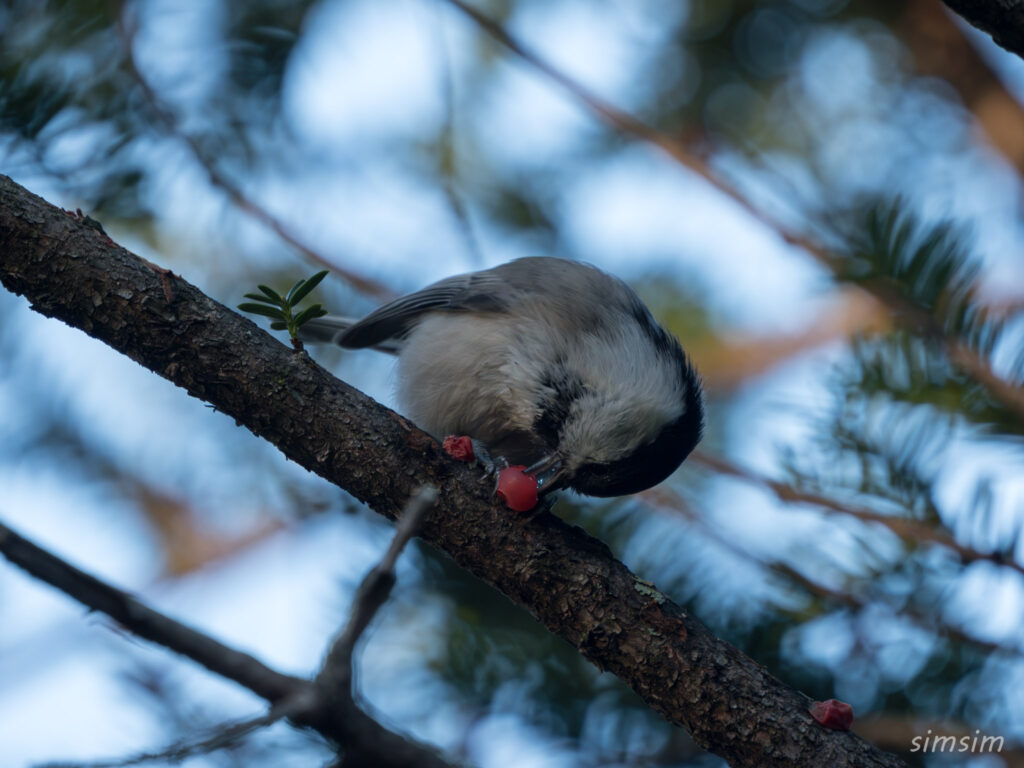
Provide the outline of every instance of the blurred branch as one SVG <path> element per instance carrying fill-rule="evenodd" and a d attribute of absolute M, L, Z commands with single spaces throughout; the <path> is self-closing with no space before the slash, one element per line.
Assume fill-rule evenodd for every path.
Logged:
<path fill-rule="evenodd" d="M 946 5 L 966 20 L 971 25 L 989 34 L 998 45 L 1024 58 L 1024 0 L 942 0 Z"/>
<path fill-rule="evenodd" d="M 940 635 L 950 640 L 976 647 L 990 654 L 1000 653 L 1012 657 L 1021 657 L 1024 653 L 1021 648 L 981 639 L 967 633 L 959 627 L 936 620 L 936 616 L 923 614 L 904 601 L 894 605 L 877 596 L 855 592 L 849 589 L 836 589 L 811 578 L 790 564 L 779 560 L 769 560 L 736 543 L 733 539 L 725 536 L 708 522 L 708 516 L 691 509 L 670 486 L 663 485 L 642 493 L 652 506 L 678 514 L 702 530 L 704 534 L 724 549 L 763 568 L 818 599 L 833 605 L 856 611 L 868 609 L 880 599 L 887 604 L 895 616 L 905 619 L 922 630 Z"/>
<path fill-rule="evenodd" d="M 276 672 L 251 655 L 231 648 L 190 627 L 153 610 L 130 595 L 69 564 L 23 538 L 0 522 L 0 551 L 7 559 L 33 576 L 55 587 L 92 609 L 106 614 L 139 636 L 188 657 L 215 673 L 236 682 L 273 703 L 301 694 L 309 685 L 308 681 Z"/>
<path fill-rule="evenodd" d="M 33 576 L 53 586 L 92 609 L 107 614 L 135 634 L 184 655 L 217 674 L 236 682 L 273 703 L 269 712 L 253 719 L 218 726 L 212 736 L 196 742 L 180 743 L 158 753 L 148 753 L 114 761 L 89 764 L 94 768 L 110 768 L 168 759 L 180 760 L 190 755 L 220 749 L 251 732 L 286 718 L 301 726 L 311 727 L 335 742 L 352 763 L 397 768 L 414 765 L 426 768 L 451 768 L 428 747 L 411 742 L 377 723 L 356 706 L 351 690 L 351 661 L 355 643 L 387 598 L 394 583 L 394 569 L 397 558 L 437 498 L 435 489 L 425 486 L 410 500 L 389 548 L 378 565 L 367 575 L 358 591 L 346 629 L 335 642 L 314 682 L 277 673 L 250 655 L 231 648 L 152 609 L 126 593 L 73 566 L 27 540 L 0 522 L 0 553 Z"/>
<path fill-rule="evenodd" d="M 180 762 L 190 757 L 209 753 L 225 748 L 257 730 L 268 727 L 282 720 L 297 717 L 310 707 L 309 695 L 299 695 L 291 697 L 271 706 L 267 713 L 250 719 L 224 724 L 211 728 L 212 736 L 198 740 L 183 740 L 161 751 L 142 753 L 121 759 L 106 761 L 92 761 L 87 763 L 59 762 L 42 764 L 37 768 L 124 768 L 156 761 Z"/>
<path fill-rule="evenodd" d="M 455 115 L 456 103 L 451 59 L 444 33 L 443 20 L 438 6 L 434 22 L 439 59 L 443 112 L 444 116 L 440 131 L 436 153 L 438 161 L 438 174 L 446 201 L 461 234 L 467 253 L 472 261 L 477 264 L 483 264 L 484 260 L 480 244 L 467 208 L 456 184 L 457 176 L 455 128 Z"/>
<path fill-rule="evenodd" d="M 475 23 L 524 61 L 561 86 L 608 125 L 625 135 L 647 142 L 659 148 L 680 164 L 696 173 L 736 203 L 757 222 L 772 230 L 787 243 L 803 250 L 839 279 L 846 275 L 846 260 L 822 244 L 789 228 L 759 209 L 737 188 L 714 173 L 710 165 L 683 143 L 659 131 L 631 114 L 612 105 L 566 75 L 514 38 L 501 24 L 462 0 L 444 0 L 472 19 Z M 949 358 L 977 381 L 983 384 L 995 398 L 1024 420 L 1024 388 L 999 376 L 985 357 L 956 339 L 946 335 L 940 325 L 930 315 L 902 300 L 885 286 L 875 282 L 857 283 L 885 305 L 894 317 L 924 329 L 944 343 Z"/>
<path fill-rule="evenodd" d="M 739 190 L 715 174 L 708 163 L 685 144 L 659 131 L 635 116 L 609 103 L 559 70 L 508 33 L 501 24 L 462 0 L 444 0 L 468 16 L 485 31 L 527 63 L 566 90 L 608 125 L 621 133 L 649 143 L 662 150 L 678 163 L 696 173 L 736 203 L 748 214 L 768 228 L 773 230 L 789 244 L 802 248 L 831 269 L 839 268 L 831 266 L 837 259 L 824 248 L 802 235 L 786 228 L 755 207 Z"/>
<path fill-rule="evenodd" d="M 347 697 L 351 702 L 352 659 L 356 644 L 373 618 L 388 598 L 396 580 L 394 570 L 398 557 L 408 542 L 418 531 L 426 514 L 437 501 L 437 489 L 428 485 L 420 489 L 410 500 L 401 516 L 390 546 L 379 564 L 366 575 L 356 592 L 348 623 L 333 641 L 315 681 L 325 697 Z"/>
<path fill-rule="evenodd" d="M 804 504 L 817 507 L 831 513 L 843 514 L 865 522 L 880 524 L 904 541 L 915 542 L 929 542 L 948 548 L 957 554 L 963 564 L 979 561 L 986 561 L 1013 569 L 1024 576 L 1024 566 L 1013 560 L 1008 560 L 999 553 L 986 553 L 961 544 L 948 532 L 925 522 L 882 514 L 866 508 L 845 504 L 833 498 L 800 490 L 791 485 L 766 478 L 721 457 L 713 457 L 701 451 L 695 451 L 689 459 L 715 473 L 741 480 L 769 491 L 782 502 Z"/>
<path fill-rule="evenodd" d="M 203 168 L 211 185 L 225 193 L 233 204 L 274 232 L 284 241 L 301 253 L 306 259 L 331 271 L 362 293 L 382 299 L 394 298 L 394 292 L 386 286 L 338 264 L 308 246 L 291 233 L 282 221 L 245 193 L 217 168 L 215 162 L 209 158 L 197 139 L 180 128 L 176 115 L 164 103 L 139 68 L 134 52 L 135 28 L 127 17 L 129 12 L 128 3 L 124 3 L 118 18 L 118 28 L 122 38 L 126 63 L 129 72 L 142 91 L 151 108 L 164 125 L 169 134 L 186 145 L 199 165 Z"/>
<path fill-rule="evenodd" d="M 248 549 L 280 530 L 285 524 L 262 509 L 253 512 L 253 523 L 242 532 L 228 533 L 212 529 L 184 489 L 164 487 L 130 468 L 116 457 L 107 445 L 90 438 L 90 433 L 75 428 L 72 420 L 64 410 L 66 404 L 50 397 L 42 408 L 34 409 L 30 418 L 39 429 L 30 440 L 16 448 L 19 455 L 26 456 L 35 452 L 58 456 L 64 472 L 82 472 L 90 482 L 97 480 L 110 484 L 118 495 L 131 499 L 159 541 L 164 569 L 159 578 L 176 578 Z M 23 407 L 33 407 L 26 400 Z"/>
<path fill-rule="evenodd" d="M 953 87 L 991 144 L 1020 172 L 1024 171 L 1024 107 L 1019 103 L 948 11 L 934 0 L 908 0 L 896 29 L 912 56 L 918 73 L 942 79 Z"/>
<path fill-rule="evenodd" d="M 295 352 L 183 280 L 132 255 L 89 226 L 0 175 L 0 281 L 12 292 L 26 295 L 35 310 L 79 328 L 211 404 L 281 450 L 290 459 L 343 488 L 381 514 L 394 520 L 414 490 L 428 483 L 438 488 L 438 511 L 424 519 L 421 536 L 535 616 L 597 666 L 621 677 L 656 711 L 689 731 L 699 745 L 724 757 L 734 766 L 899 766 L 903 762 L 876 749 L 852 733 L 825 730 L 807 712 L 811 699 L 785 686 L 615 559 L 604 544 L 549 514 L 526 519 L 511 514 L 493 498 L 493 484 L 478 470 L 448 458 L 436 441 L 399 416 L 332 376 L 303 353 Z M 371 719 L 359 736 L 373 726 L 383 732 L 376 739 L 384 744 L 388 733 Z"/>
<path fill-rule="evenodd" d="M 648 502 L 652 509 L 680 516 L 689 523 L 701 529 L 703 534 L 727 551 L 766 570 L 804 589 L 807 593 L 832 604 L 852 609 L 858 609 L 864 607 L 864 601 L 851 593 L 831 588 L 809 578 L 787 564 L 768 560 L 736 542 L 734 538 L 724 535 L 720 529 L 711 525 L 708 516 L 693 508 L 668 484 L 663 484 L 643 492 L 641 496 Z"/>
<path fill-rule="evenodd" d="M 733 335 L 714 338 L 713 342 L 703 344 L 688 339 L 688 349 L 700 363 L 701 373 L 710 390 L 720 396 L 808 351 L 838 340 L 846 342 L 859 335 L 877 333 L 891 328 L 891 318 L 886 308 L 864 291 L 844 286 L 839 289 L 827 308 L 809 320 L 801 331 L 771 335 Z"/>

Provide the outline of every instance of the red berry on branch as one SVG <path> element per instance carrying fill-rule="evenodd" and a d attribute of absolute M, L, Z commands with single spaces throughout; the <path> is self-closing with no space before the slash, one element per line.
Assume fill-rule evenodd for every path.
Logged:
<path fill-rule="evenodd" d="M 462 436 L 448 435 L 443 442 L 443 449 L 453 458 L 460 461 L 469 462 L 473 461 L 475 457 L 471 438 L 467 436 Z"/>
<path fill-rule="evenodd" d="M 835 699 L 831 699 L 821 702 L 815 701 L 810 708 L 809 711 L 816 720 L 827 728 L 835 730 L 849 730 L 854 718 L 852 708 L 848 703 Z"/>

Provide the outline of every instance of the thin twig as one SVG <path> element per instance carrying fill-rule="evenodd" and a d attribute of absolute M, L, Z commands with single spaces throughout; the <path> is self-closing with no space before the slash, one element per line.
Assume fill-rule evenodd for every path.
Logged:
<path fill-rule="evenodd" d="M 367 573 L 356 592 L 347 624 L 332 642 L 316 680 L 317 684 L 328 697 L 351 697 L 352 659 L 356 644 L 373 618 L 387 599 L 395 582 L 394 567 L 403 549 L 419 528 L 426 514 L 437 501 L 437 489 L 428 485 L 419 489 L 408 502 L 397 525 L 391 544 L 379 563 Z"/>
<path fill-rule="evenodd" d="M 682 142 L 674 139 L 600 97 L 559 70 L 515 38 L 498 22 L 462 0 L 444 0 L 470 18 L 482 29 L 528 64 L 562 87 L 607 124 L 619 132 L 656 146 L 678 163 L 696 173 L 707 182 L 731 199 L 760 224 L 772 230 L 787 243 L 803 250 L 840 279 L 844 273 L 844 261 L 822 244 L 789 228 L 754 205 L 738 188 L 716 175 L 709 164 Z M 1024 387 L 1002 378 L 984 357 L 960 342 L 942 334 L 949 358 L 988 388 L 989 392 L 1007 407 L 1024 419 Z M 907 308 L 893 304 L 891 296 L 872 290 L 872 285 L 862 285 L 864 289 L 882 301 L 895 316 L 900 316 Z"/>
<path fill-rule="evenodd" d="M 41 764 L 38 768 L 122 768 L 158 761 L 179 762 L 191 756 L 210 753 L 228 747 L 256 730 L 268 727 L 284 719 L 292 719 L 316 707 L 317 700 L 311 689 L 307 690 L 273 705 L 265 714 L 245 720 L 229 722 L 211 728 L 212 735 L 201 740 L 182 740 L 158 752 L 143 753 L 117 760 L 82 763 L 62 762 Z"/>
<path fill-rule="evenodd" d="M 180 129 L 177 117 L 162 101 L 151 84 L 139 68 L 134 53 L 135 29 L 126 18 L 127 9 L 123 8 L 118 20 L 118 28 L 122 37 L 126 63 L 130 74 L 139 86 L 151 108 L 170 134 L 185 144 L 206 174 L 211 185 L 223 191 L 236 206 L 274 232 L 284 241 L 301 253 L 305 258 L 331 271 L 362 293 L 383 299 L 393 298 L 395 294 L 389 287 L 340 265 L 308 246 L 291 233 L 281 220 L 246 194 L 223 174 L 207 156 L 196 138 Z"/>

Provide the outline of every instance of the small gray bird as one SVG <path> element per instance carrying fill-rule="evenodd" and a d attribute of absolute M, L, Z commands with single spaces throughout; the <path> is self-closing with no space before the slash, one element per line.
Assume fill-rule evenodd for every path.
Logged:
<path fill-rule="evenodd" d="M 703 400 L 700 378 L 677 340 L 655 321 L 635 292 L 622 281 L 592 266 L 557 258 L 522 258 L 491 269 L 451 277 L 384 305 L 360 320 L 327 316 L 307 322 L 301 335 L 312 341 L 331 341 L 345 348 L 375 347 L 398 355 L 399 400 L 409 418 L 436 437 L 467 435 L 485 446 L 491 455 L 524 466 L 539 477 L 541 494 L 566 486 L 586 495 L 608 497 L 638 492 L 661 482 L 680 465 L 700 440 L 703 424 Z"/>

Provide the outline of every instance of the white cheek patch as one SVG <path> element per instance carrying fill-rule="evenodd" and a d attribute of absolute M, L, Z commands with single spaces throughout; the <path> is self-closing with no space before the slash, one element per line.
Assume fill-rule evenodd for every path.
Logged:
<path fill-rule="evenodd" d="M 677 363 L 657 350 L 638 325 L 626 324 L 619 328 L 619 335 L 610 339 L 597 335 L 590 336 L 571 362 L 590 384 L 590 393 L 575 403 L 563 435 L 563 443 L 573 445 L 577 465 L 589 462 L 607 463 L 631 454 L 636 448 L 653 440 L 664 426 L 682 416 L 685 383 L 681 379 Z"/>

